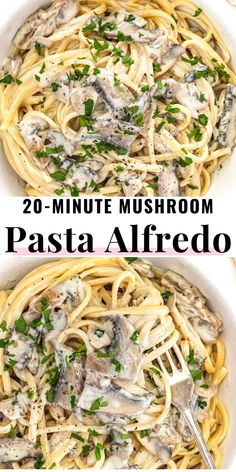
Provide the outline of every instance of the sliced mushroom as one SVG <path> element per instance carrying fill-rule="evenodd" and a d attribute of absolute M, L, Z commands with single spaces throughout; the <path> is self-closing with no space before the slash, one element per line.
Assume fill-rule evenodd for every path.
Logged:
<path fill-rule="evenodd" d="M 29 368 L 32 374 L 36 374 L 38 370 L 39 366 L 39 355 L 36 349 L 35 344 L 40 341 L 41 336 L 42 332 L 42 327 L 40 326 L 34 328 L 30 326 L 27 336 L 13 330 L 10 337 L 10 344 L 5 355 L 6 363 L 9 362 L 9 359 L 14 359 L 14 367 L 19 370 L 23 370 Z M 27 314 L 23 314 L 23 315 L 27 320 Z M 33 315 L 37 318 L 37 312 Z"/>
<path fill-rule="evenodd" d="M 157 34 L 156 30 L 151 31 L 146 28 L 146 21 L 134 13 L 127 12 L 125 9 L 121 9 L 103 18 L 100 24 L 99 23 L 100 18 L 93 18 L 92 22 L 100 26 L 100 32 L 102 28 L 103 30 L 103 36 L 109 39 L 122 40 L 121 35 L 124 35 L 125 39 L 128 40 L 141 43 L 150 43 L 156 40 Z M 98 27 L 94 30 L 99 32 L 99 28 Z"/>
<path fill-rule="evenodd" d="M 1 438 L 0 443 L 0 463 L 4 464 L 10 462 L 18 462 L 24 459 L 40 457 L 42 453 L 40 449 L 35 448 L 33 443 L 23 438 L 16 438 L 12 439 L 8 438 Z"/>
<path fill-rule="evenodd" d="M 73 351 L 72 349 L 57 342 L 54 342 L 55 352 L 55 357 L 56 363 L 59 369 L 59 376 L 57 384 L 55 388 L 53 403 L 71 412 L 76 406 L 81 392 L 83 387 L 83 368 L 80 359 L 73 359 Z M 72 397 L 74 397 L 74 401 L 70 401 Z"/>
<path fill-rule="evenodd" d="M 145 277 L 152 278 L 156 277 L 155 276 L 154 266 L 152 264 L 145 260 L 138 259 L 135 261 L 131 263 L 132 267 L 140 274 Z"/>
<path fill-rule="evenodd" d="M 100 376 L 104 376 L 113 379 L 125 379 L 135 383 L 139 372 L 141 361 L 141 350 L 139 345 L 134 343 L 131 339 L 131 337 L 135 330 L 129 321 L 123 316 L 111 316 L 106 323 L 111 325 L 110 330 L 112 333 L 112 341 L 107 352 L 92 352 L 87 355 L 86 370 L 90 372 L 98 372 Z M 98 357 L 102 355 L 106 356 L 108 357 Z M 115 355 L 111 354 L 115 351 Z"/>
<path fill-rule="evenodd" d="M 40 133 L 48 129 L 49 125 L 46 121 L 40 118 L 34 117 L 30 117 L 32 118 L 25 118 L 18 124 L 19 130 L 26 144 L 30 150 L 34 152 L 42 150 L 44 146 L 44 143 Z"/>
<path fill-rule="evenodd" d="M 195 69 L 190 72 L 186 74 L 185 75 L 185 80 L 187 83 L 191 83 L 195 81 L 197 77 L 197 73 L 200 72 L 202 72 L 201 73 L 206 71 L 207 73 L 208 67 L 206 65 L 202 64 L 198 64 L 198 65 Z"/>
<path fill-rule="evenodd" d="M 50 130 L 46 137 L 47 147 L 55 148 L 57 149 L 61 147 L 63 148 L 63 151 L 58 153 L 62 158 L 62 154 L 64 157 L 73 155 L 75 151 L 75 147 L 71 141 L 64 136 L 64 135 L 61 131 L 57 130 Z"/>
<path fill-rule="evenodd" d="M 219 144 L 223 147 L 229 147 L 231 148 L 235 146 L 236 142 L 236 87 L 228 83 L 226 90 L 222 115 L 220 120 L 218 140 Z"/>
<path fill-rule="evenodd" d="M 10 74 L 14 79 L 17 78 L 18 75 L 23 61 L 22 57 L 18 54 L 12 57 L 8 57 L 4 60 L 3 65 L 4 74 Z"/>
<path fill-rule="evenodd" d="M 164 465 L 168 464 L 169 460 L 171 459 L 173 450 L 175 445 L 182 444 L 188 444 L 192 438 L 189 430 L 185 422 L 177 410 L 177 409 L 171 406 L 170 412 L 166 418 L 159 424 L 154 427 L 151 431 L 149 436 L 142 439 L 142 442 L 147 450 L 152 454 L 158 457 L 161 462 Z"/>
<path fill-rule="evenodd" d="M 172 67 L 173 65 L 179 58 L 181 56 L 185 53 L 185 50 L 181 45 L 172 43 L 174 44 L 171 44 L 163 56 L 161 62 L 166 66 L 168 66 L 168 68 Z"/>
<path fill-rule="evenodd" d="M 140 395 L 130 393 L 130 392 L 111 383 L 110 379 L 96 377 L 94 373 L 87 377 L 83 391 L 78 402 L 79 407 L 85 410 L 90 410 L 92 406 L 97 399 L 101 399 L 103 400 L 102 404 L 105 405 L 100 407 L 98 413 L 104 413 L 113 416 L 122 416 L 135 417 L 142 414 L 149 406 L 154 397 L 151 393 Z"/>
<path fill-rule="evenodd" d="M 59 27 L 67 23 L 77 15 L 79 11 L 79 3 L 75 0 L 55 0 L 51 6 L 44 10 L 40 9 L 28 17 L 24 24 L 18 30 L 13 40 L 13 44 L 20 50 L 29 50 L 37 41 L 42 44 L 47 46 L 51 46 L 51 41 L 46 39 Z"/>
<path fill-rule="evenodd" d="M 27 413 L 28 408 L 29 404 L 29 400 L 26 394 L 18 393 L 16 397 L 4 400 L 0 402 L 0 413 L 1 413 L 6 417 L 11 420 L 17 420 L 19 419 Z"/>
<path fill-rule="evenodd" d="M 134 100 L 134 96 L 124 84 L 121 84 L 118 86 L 115 85 L 115 75 L 111 73 L 105 69 L 101 70 L 100 74 L 96 76 L 92 76 L 87 82 L 88 85 L 92 85 L 101 99 L 104 100 L 111 110 L 115 112 L 127 106 L 127 104 Z"/>
<path fill-rule="evenodd" d="M 141 191 L 142 187 L 142 181 L 140 177 L 137 173 L 133 172 L 123 171 L 124 172 L 119 172 L 117 179 L 121 184 L 122 182 L 122 188 L 125 196 L 130 197 L 132 197 L 136 195 Z"/>
<path fill-rule="evenodd" d="M 112 328 L 111 323 L 109 323 L 103 322 L 102 327 L 95 327 L 90 325 L 88 331 L 88 337 L 91 344 L 93 348 L 98 349 L 104 348 L 110 345 L 112 341 Z"/>
<path fill-rule="evenodd" d="M 118 120 L 111 116 L 112 117 L 102 117 L 98 120 L 91 126 L 89 130 L 85 128 L 81 128 L 76 138 L 77 144 L 93 144 L 100 141 L 107 143 L 107 144 L 117 148 L 124 148 L 128 151 L 136 138 L 136 137 L 140 130 L 138 126 Z"/>
<path fill-rule="evenodd" d="M 48 289 L 41 293 L 37 298 L 33 299 L 30 304 L 30 308 L 36 312 L 41 313 L 41 300 L 45 297 L 48 301 L 48 308 L 62 308 L 66 308 L 66 311 L 70 311 L 77 306 L 80 301 L 84 299 L 85 295 L 85 290 L 83 282 L 78 275 L 77 275 L 57 285 L 53 289 Z"/>
<path fill-rule="evenodd" d="M 163 167 L 162 171 L 159 173 L 158 178 L 158 194 L 159 196 L 170 197 L 178 196 L 180 195 L 180 191 L 179 182 L 176 170 L 176 166 L 174 162 L 172 161 L 168 161 L 168 165 Z"/>
<path fill-rule="evenodd" d="M 120 426 L 108 425 L 107 428 L 109 432 L 111 439 L 111 448 L 109 457 L 105 461 L 103 465 L 103 469 L 124 469 L 128 468 L 129 464 L 129 459 L 132 454 L 133 450 L 133 444 L 131 439 L 125 428 Z"/>
<path fill-rule="evenodd" d="M 49 341 L 56 340 L 61 333 L 67 328 L 68 324 L 68 317 L 65 311 L 61 310 L 55 311 L 53 309 L 50 315 L 50 321 L 52 326 L 51 330 L 46 332 L 45 337 L 45 341 Z"/>
<path fill-rule="evenodd" d="M 176 305 L 182 316 L 189 320 L 195 330 L 204 343 L 214 343 L 222 330 L 222 322 L 216 314 L 210 311 L 207 305 L 207 300 L 197 288 L 186 280 L 185 278 L 172 271 L 166 271 L 161 279 L 162 286 L 172 289 L 170 290 L 176 294 Z"/>
<path fill-rule="evenodd" d="M 184 84 L 179 84 L 177 88 L 176 89 L 176 97 L 180 104 L 181 104 L 191 109 L 198 111 L 204 109 L 207 105 L 209 101 L 207 94 L 205 94 L 205 99 L 204 101 L 200 101 L 199 96 L 199 92 L 197 87 L 196 84 L 192 83 L 182 83 Z"/>

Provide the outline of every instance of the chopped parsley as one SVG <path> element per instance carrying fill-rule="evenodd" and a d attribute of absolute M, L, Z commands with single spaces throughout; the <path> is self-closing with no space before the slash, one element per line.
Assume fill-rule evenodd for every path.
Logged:
<path fill-rule="evenodd" d="M 99 352 L 97 353 L 97 357 L 100 358 L 112 358 L 119 352 L 119 348 L 116 346 L 107 353 Z"/>
<path fill-rule="evenodd" d="M 92 114 L 94 106 L 94 100 L 90 99 L 87 99 L 84 104 L 85 106 L 85 115 L 86 117 L 90 117 Z"/>
<path fill-rule="evenodd" d="M 150 429 L 148 429 L 140 431 L 140 437 L 143 438 L 150 435 L 151 431 Z"/>
<path fill-rule="evenodd" d="M 192 130 L 188 133 L 188 137 L 191 139 L 192 137 L 196 142 L 200 142 L 202 139 L 202 134 L 198 125 L 194 124 Z"/>
<path fill-rule="evenodd" d="M 194 349 L 192 349 L 186 357 L 186 361 L 188 365 L 194 365 L 196 361 L 195 362 L 194 353 Z"/>
<path fill-rule="evenodd" d="M 138 344 L 139 342 L 139 336 L 137 332 L 138 331 L 134 331 L 130 338 L 130 339 L 133 343 Z"/>
<path fill-rule="evenodd" d="M 108 405 L 108 403 L 105 399 L 104 401 L 104 397 L 103 396 L 98 398 L 91 404 L 90 410 L 93 411 L 99 410 L 99 409 Z"/>
<path fill-rule="evenodd" d="M 95 437 L 99 436 L 99 434 L 96 430 L 92 429 L 89 428 L 88 430 L 89 434 L 93 436 L 94 437 Z"/>
<path fill-rule="evenodd" d="M 27 396 L 29 400 L 33 399 L 34 395 L 34 393 L 33 389 L 30 389 L 29 391 L 28 389 Z"/>
<path fill-rule="evenodd" d="M 83 28 L 82 27 L 82 32 L 88 32 L 94 30 L 96 27 L 97 26 L 95 22 L 91 22 L 90 24 Z"/>
<path fill-rule="evenodd" d="M 56 367 L 56 368 L 49 371 L 48 372 L 49 376 L 47 380 L 51 387 L 50 390 L 46 393 L 46 397 L 48 402 L 51 403 L 53 402 L 55 398 L 57 385 L 61 374 L 61 367 Z"/>
<path fill-rule="evenodd" d="M 193 16 L 196 17 L 197 17 L 201 14 L 203 10 L 200 8 L 198 8 L 195 12 Z"/>
<path fill-rule="evenodd" d="M 153 65 L 153 69 L 155 73 L 156 71 L 158 73 L 162 71 L 162 69 L 160 65 L 160 64 L 157 63 Z"/>
<path fill-rule="evenodd" d="M 206 102 L 206 99 L 204 93 L 201 92 L 199 96 L 199 100 L 202 104 L 205 100 Z"/>
<path fill-rule="evenodd" d="M 202 370 L 194 370 L 190 369 L 190 371 L 192 378 L 194 381 L 199 380 L 202 378 L 203 372 Z"/>
<path fill-rule="evenodd" d="M 197 403 L 197 404 L 201 409 L 205 409 L 203 408 L 207 407 L 207 402 L 202 400 L 198 398 Z"/>
<path fill-rule="evenodd" d="M 4 348 L 3 349 L 9 346 L 10 342 L 9 339 L 0 339 L 0 348 Z"/>
<path fill-rule="evenodd" d="M 131 22 L 135 20 L 135 16 L 133 14 L 129 14 L 128 17 L 125 18 L 126 23 L 127 22 Z"/>
<path fill-rule="evenodd" d="M 85 439 L 81 436 L 75 433 L 72 433 L 71 436 L 71 438 L 81 441 L 83 444 L 85 441 Z"/>
<path fill-rule="evenodd" d="M 39 56 L 44 57 L 45 53 L 45 49 L 40 43 L 36 41 L 35 46 L 35 50 L 38 55 Z"/>
<path fill-rule="evenodd" d="M 57 92 L 59 88 L 63 88 L 62 87 L 58 82 L 52 82 L 51 84 L 51 88 L 53 92 Z"/>
<path fill-rule="evenodd" d="M 17 333 L 25 333 L 27 328 L 27 325 L 23 316 L 22 314 L 18 320 L 16 320 L 15 325 L 15 329 Z"/>
<path fill-rule="evenodd" d="M 181 111 L 180 108 L 176 107 L 174 107 L 170 104 L 166 106 L 166 110 L 167 112 L 175 114 L 180 112 Z"/>
<path fill-rule="evenodd" d="M 103 445 L 99 443 L 97 443 L 95 447 L 94 453 L 95 455 L 96 461 L 100 461 L 101 459 L 101 451 L 104 451 L 104 445 Z"/>
<path fill-rule="evenodd" d="M 125 259 L 128 263 L 129 264 L 130 264 L 138 259 L 137 257 L 125 257 Z"/>
<path fill-rule="evenodd" d="M 173 293 L 167 290 L 163 292 L 162 291 L 161 295 L 164 300 L 168 300 L 169 298 L 172 294 Z"/>
<path fill-rule="evenodd" d="M 70 357 L 69 361 L 72 362 L 76 359 L 82 356 L 86 355 L 87 351 L 87 348 L 85 344 L 84 344 L 80 346 L 78 350 L 73 352 L 73 353 Z"/>
<path fill-rule="evenodd" d="M 142 91 L 143 93 L 149 91 L 149 87 L 147 84 L 145 87 L 144 85 L 141 89 L 141 93 Z"/>
<path fill-rule="evenodd" d="M 0 78 L 0 83 L 6 84 L 8 85 L 13 83 L 11 82 L 15 82 L 14 81 L 13 77 L 9 74 L 6 75 L 6 76 L 1 79 Z"/>
<path fill-rule="evenodd" d="M 191 163 L 192 165 L 193 160 L 192 162 L 192 158 L 186 156 L 183 160 L 183 158 L 178 159 L 180 160 L 178 161 L 181 167 L 186 167 L 190 165 Z"/>
<path fill-rule="evenodd" d="M 204 126 L 207 126 L 208 122 L 208 117 L 204 114 L 200 114 L 198 117 L 198 122 Z"/>
<path fill-rule="evenodd" d="M 38 458 L 37 459 L 34 464 L 34 468 L 37 469 L 41 469 L 45 468 L 43 467 L 45 463 L 45 461 L 41 458 L 40 457 Z"/>
<path fill-rule="evenodd" d="M 123 56 L 122 59 L 122 64 L 123 64 L 127 67 L 128 67 L 134 63 L 134 60 L 129 56 Z"/>
<path fill-rule="evenodd" d="M 0 325 L 0 327 L 1 331 L 6 332 L 8 330 L 6 321 L 4 319 Z"/>
<path fill-rule="evenodd" d="M 151 366 L 150 371 L 156 375 L 157 375 L 161 378 L 162 378 L 162 374 L 161 374 L 160 370 L 153 367 L 152 368 Z"/>
<path fill-rule="evenodd" d="M 43 74 L 45 72 L 46 68 L 46 64 L 44 63 L 43 63 L 39 72 L 41 74 Z"/>
<path fill-rule="evenodd" d="M 181 59 L 183 61 L 192 65 L 192 66 L 197 64 L 201 59 L 201 57 L 195 56 L 191 59 L 188 58 L 184 56 L 182 56 Z"/>
<path fill-rule="evenodd" d="M 115 367 L 115 371 L 118 372 L 122 372 L 120 371 L 124 370 L 124 367 L 118 360 L 114 359 L 111 361 L 111 365 L 112 363 Z"/>
<path fill-rule="evenodd" d="M 197 188 L 199 187 L 192 184 L 187 184 L 187 187 L 191 189 L 192 190 L 194 190 L 199 189 Z"/>
<path fill-rule="evenodd" d="M 202 384 L 200 387 L 200 388 L 207 389 L 210 387 L 206 384 Z"/>
<path fill-rule="evenodd" d="M 155 132 L 158 133 L 160 132 L 162 128 L 165 124 L 165 121 L 164 120 L 160 122 L 159 125 L 158 124 L 155 128 Z"/>
<path fill-rule="evenodd" d="M 51 177 L 57 181 L 64 181 L 66 177 L 67 173 L 67 171 L 64 171 L 60 170 L 62 171 L 57 171 L 53 173 L 50 174 Z"/>

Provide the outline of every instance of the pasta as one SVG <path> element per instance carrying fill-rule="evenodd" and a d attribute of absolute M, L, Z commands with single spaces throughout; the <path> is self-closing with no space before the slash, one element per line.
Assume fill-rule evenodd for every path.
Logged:
<path fill-rule="evenodd" d="M 124 194 L 128 196 L 142 195 L 149 196 L 205 195 L 209 188 L 212 174 L 231 156 L 235 141 L 236 105 L 235 94 L 236 76 L 231 67 L 231 54 L 215 27 L 202 10 L 189 0 L 153 0 L 148 3 L 143 0 L 106 0 L 99 2 L 88 0 L 55 0 L 49 9 L 32 15 L 17 33 L 2 73 L 0 107 L 1 135 L 7 159 L 17 173 L 26 183 L 26 192 L 30 195 L 91 195 L 118 196 Z"/>
<path fill-rule="evenodd" d="M 203 295 L 185 279 L 170 270 L 164 271 L 141 260 L 117 258 L 104 258 L 65 259 L 48 263 L 37 268 L 24 277 L 11 292 L 1 291 L 0 296 L 0 416 L 0 464 L 15 468 L 64 468 L 69 469 L 130 468 L 152 468 L 187 469 L 204 467 L 201 457 L 183 420 L 171 403 L 170 387 L 157 362 L 157 355 L 164 355 L 177 342 L 189 367 L 194 383 L 193 406 L 205 439 L 218 467 L 221 468 L 222 454 L 220 446 L 228 431 L 228 415 L 218 396 L 218 387 L 228 373 L 224 365 L 225 349 L 221 337 L 222 323 L 218 316 L 210 311 Z"/>

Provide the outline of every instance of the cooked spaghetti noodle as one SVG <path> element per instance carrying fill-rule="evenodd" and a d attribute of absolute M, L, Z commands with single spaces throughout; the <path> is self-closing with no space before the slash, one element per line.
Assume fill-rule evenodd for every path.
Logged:
<path fill-rule="evenodd" d="M 38 267 L 21 280 L 11 292 L 2 291 L 0 295 L 0 324 L 1 328 L 0 351 L 0 464 L 15 468 L 126 468 L 134 466 L 141 468 L 181 468 L 187 469 L 203 467 L 202 459 L 187 427 L 177 410 L 172 406 L 170 387 L 157 362 L 157 355 L 164 355 L 177 342 L 189 367 L 194 383 L 193 407 L 209 449 L 213 454 L 217 467 L 221 467 L 222 455 L 220 446 L 228 431 L 228 415 L 218 396 L 218 387 L 226 375 L 224 345 L 218 334 L 222 331 L 222 321 L 210 311 L 202 294 L 186 280 L 172 271 L 163 271 L 140 260 L 132 261 L 119 258 L 85 258 L 81 259 L 65 259 Z"/>
<path fill-rule="evenodd" d="M 236 101 L 235 96 L 236 76 L 231 67 L 231 54 L 214 26 L 203 11 L 189 0 L 118 1 L 110 0 L 99 1 L 56 0 L 49 9 L 32 15 L 16 34 L 10 55 L 5 62 L 2 78 L 0 105 L 1 134 L 7 158 L 16 172 L 27 183 L 26 190 L 29 195 L 69 195 L 87 194 L 110 196 L 125 195 L 130 196 L 141 195 L 148 196 L 205 195 L 209 188 L 212 174 L 231 155 L 235 142 Z"/>

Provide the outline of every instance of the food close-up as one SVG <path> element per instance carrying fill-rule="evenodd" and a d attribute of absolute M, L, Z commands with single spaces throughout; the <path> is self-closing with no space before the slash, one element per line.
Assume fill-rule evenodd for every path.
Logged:
<path fill-rule="evenodd" d="M 231 60 L 231 52 L 218 30 L 202 8 L 187 0 L 119 1 L 57 0 L 41 9 L 37 0 L 31 14 L 14 33 L 8 55 L 3 62 L 0 81 L 0 133 L 6 157 L 16 173 L 24 181 L 25 191 L 30 195 L 67 196 L 91 195 L 116 196 L 203 196 L 211 187 L 212 177 L 232 155 L 236 138 L 236 77 Z M 225 185 L 219 174 L 217 186 Z"/>
<path fill-rule="evenodd" d="M 218 391 L 228 374 L 225 361 L 223 313 L 216 313 L 210 309 L 210 300 L 189 280 L 172 270 L 171 261 L 163 270 L 155 258 L 152 263 L 141 259 L 105 258 L 63 259 L 38 266 L 17 283 L 12 290 L 3 290 L 0 295 L 0 463 L 2 468 L 123 469 L 133 468 L 148 469 L 167 469 L 221 468 L 224 455 L 223 440 L 227 438 L 229 421 L 227 409 L 221 399 Z M 180 389 L 176 399 L 176 385 L 172 385 L 177 371 L 187 378 L 183 394 L 190 408 L 193 421 L 201 428 L 203 441 L 209 452 L 208 463 L 199 452 L 192 429 L 186 421 L 185 412 L 180 400 Z"/>

